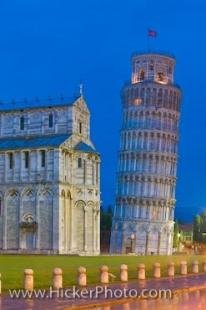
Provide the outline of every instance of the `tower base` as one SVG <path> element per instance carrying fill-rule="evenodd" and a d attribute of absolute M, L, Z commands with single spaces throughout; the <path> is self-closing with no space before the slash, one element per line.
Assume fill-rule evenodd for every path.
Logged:
<path fill-rule="evenodd" d="M 171 255 L 173 250 L 173 229 L 174 223 L 173 221 L 163 222 L 151 222 L 147 221 L 121 220 L 117 220 L 113 219 L 113 224 L 110 243 L 110 253 L 117 254 L 125 254 L 132 253 L 140 255 Z"/>

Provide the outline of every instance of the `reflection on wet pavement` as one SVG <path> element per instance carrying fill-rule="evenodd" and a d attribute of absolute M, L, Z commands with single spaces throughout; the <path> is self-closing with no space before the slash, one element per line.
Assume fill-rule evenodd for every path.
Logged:
<path fill-rule="evenodd" d="M 115 297 L 111 297 L 105 299 L 104 294 L 98 295 L 98 298 L 86 299 L 82 298 L 78 299 L 58 298 L 47 298 L 41 299 L 37 298 L 27 299 L 20 298 L 14 299 L 10 298 L 8 294 L 3 294 L 0 298 L 0 309 L 13 310 L 34 310 L 38 309 L 51 310 L 80 309 L 80 307 L 88 305 L 88 310 L 95 309 L 92 307 L 102 303 L 111 303 L 111 306 L 103 307 L 104 306 L 95 307 L 96 310 L 157 310 L 187 310 L 196 307 L 196 310 L 206 310 L 206 274 L 191 275 L 171 278 L 154 279 L 139 281 L 132 281 L 125 284 L 115 283 L 108 286 L 109 289 L 113 291 L 116 289 L 135 289 L 139 295 L 143 289 L 153 289 L 157 290 L 166 289 L 175 290 L 191 288 L 201 288 L 201 290 L 176 296 L 172 299 L 160 300 L 142 300 L 130 302 L 120 305 L 112 305 L 112 303 L 116 301 Z"/>
<path fill-rule="evenodd" d="M 206 308 L 206 290 L 196 290 L 198 291 L 190 292 L 191 293 L 185 292 L 179 295 L 175 295 L 172 299 L 168 300 L 170 299 L 161 300 L 163 299 L 151 300 L 143 300 L 125 303 L 125 304 L 100 307 L 94 308 L 97 310 L 195 310 L 193 309 L 200 310 L 205 310 Z"/>

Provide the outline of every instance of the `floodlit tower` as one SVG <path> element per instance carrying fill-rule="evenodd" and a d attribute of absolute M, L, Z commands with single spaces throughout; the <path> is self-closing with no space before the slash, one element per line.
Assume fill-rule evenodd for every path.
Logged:
<path fill-rule="evenodd" d="M 176 174 L 177 162 L 178 129 L 180 113 L 180 102 L 181 92 L 178 86 L 174 84 L 174 73 L 175 59 L 168 55 L 153 53 L 139 53 L 132 56 L 132 71 L 131 82 L 125 84 L 122 91 L 123 121 L 121 131 L 117 178 L 116 206 L 114 212 L 110 248 L 111 253 L 126 253 L 131 252 L 141 254 L 172 254 L 175 199 Z"/>

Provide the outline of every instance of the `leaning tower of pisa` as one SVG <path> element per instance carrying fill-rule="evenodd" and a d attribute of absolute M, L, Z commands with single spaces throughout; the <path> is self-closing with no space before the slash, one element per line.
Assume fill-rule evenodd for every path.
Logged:
<path fill-rule="evenodd" d="M 163 254 L 172 254 L 175 197 L 178 135 L 178 128 L 180 112 L 180 101 L 181 93 L 179 88 L 174 82 L 174 73 L 175 59 L 169 55 L 153 53 L 139 53 L 132 56 L 132 70 L 131 81 L 125 84 L 122 91 L 123 120 L 122 124 L 120 142 L 120 149 L 118 163 L 116 198 L 116 204 L 114 212 L 110 248 L 111 253 Z"/>

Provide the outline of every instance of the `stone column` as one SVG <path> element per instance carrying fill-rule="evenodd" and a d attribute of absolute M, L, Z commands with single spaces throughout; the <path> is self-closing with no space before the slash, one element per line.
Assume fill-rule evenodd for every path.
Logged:
<path fill-rule="evenodd" d="M 19 200 L 18 216 L 18 221 L 20 224 L 21 219 L 23 215 L 23 200 L 22 195 L 20 195 Z M 23 249 L 22 243 L 23 239 L 22 241 L 23 237 L 23 232 L 21 228 L 19 226 L 18 233 L 18 245 L 19 249 Z"/>
<path fill-rule="evenodd" d="M 97 231 L 96 227 L 97 221 L 97 216 L 96 211 L 97 210 L 93 209 L 93 219 L 92 223 L 93 231 L 93 252 L 97 251 L 96 250 L 97 236 Z"/>
<path fill-rule="evenodd" d="M 3 250 L 6 250 L 7 248 L 7 198 L 8 197 L 4 196 L 4 201 L 3 216 Z"/>
<path fill-rule="evenodd" d="M 73 246 L 73 220 L 74 215 L 73 212 L 74 214 L 73 209 L 73 200 L 70 196 L 70 202 L 69 209 L 70 207 L 69 218 L 69 233 L 70 231 L 69 236 L 69 252 L 72 252 Z"/>
<path fill-rule="evenodd" d="M 84 250 L 86 253 L 87 249 L 87 208 L 85 205 L 84 210 Z"/>
<path fill-rule="evenodd" d="M 157 254 L 160 255 L 161 243 L 161 231 L 159 231 L 158 234 L 158 243 Z"/>
<path fill-rule="evenodd" d="M 39 224 L 40 224 L 39 207 L 39 203 L 38 194 L 38 190 L 35 197 L 36 213 L 36 220 L 38 224 L 36 234 L 36 249 L 39 250 L 40 248 L 40 228 Z"/>
<path fill-rule="evenodd" d="M 96 240 L 97 242 L 96 246 L 96 250 L 99 254 L 100 252 L 100 211 L 98 208 L 97 213 L 96 219 L 97 227 L 97 233 L 96 231 L 97 235 Z"/>
<path fill-rule="evenodd" d="M 61 227 L 60 223 L 59 212 L 60 196 L 58 188 L 57 187 L 54 191 L 52 203 L 52 217 L 53 215 L 52 221 L 53 225 L 52 226 L 53 231 L 52 232 L 52 249 L 55 251 L 59 251 L 60 245 L 59 234 L 60 236 L 60 227 Z"/>
<path fill-rule="evenodd" d="M 68 253 L 69 239 L 69 198 L 67 194 L 67 193 L 66 191 L 65 198 L 65 216 L 66 214 L 65 221 L 65 253 Z"/>
<path fill-rule="evenodd" d="M 171 234 L 169 231 L 167 234 L 167 241 L 168 239 L 167 248 L 167 255 L 170 255 L 171 249 Z M 167 215 L 168 213 L 168 207 L 167 209 Z"/>
<path fill-rule="evenodd" d="M 149 232 L 146 232 L 146 237 L 145 250 L 145 255 L 148 255 L 149 243 Z"/>
<path fill-rule="evenodd" d="M 66 252 L 67 248 L 67 211 L 66 198 L 66 194 L 65 192 L 65 197 L 62 197 L 61 202 L 62 202 L 62 206 L 60 207 L 62 207 L 63 223 L 64 223 L 63 228 L 63 240 L 62 249 L 64 253 Z"/>

